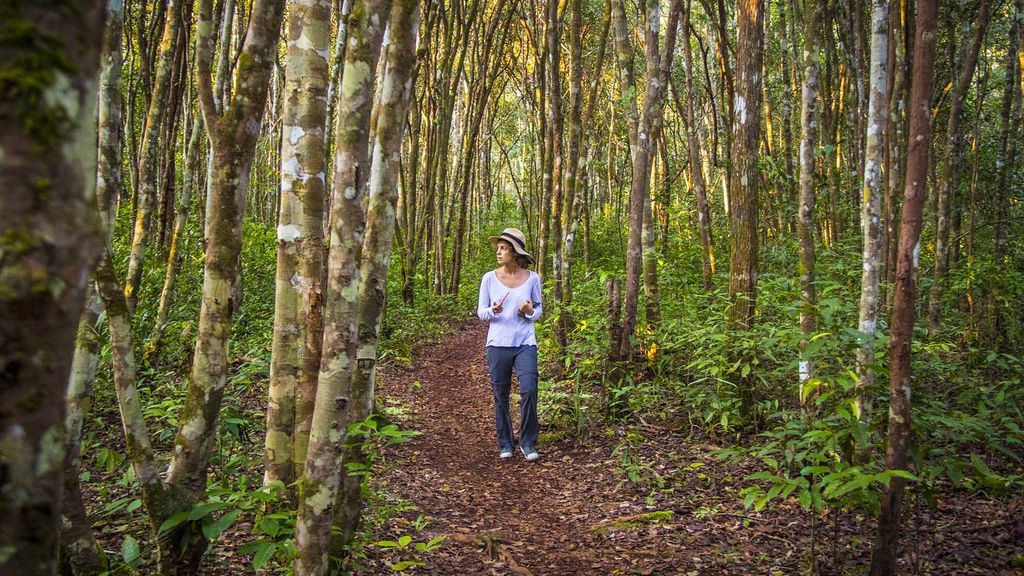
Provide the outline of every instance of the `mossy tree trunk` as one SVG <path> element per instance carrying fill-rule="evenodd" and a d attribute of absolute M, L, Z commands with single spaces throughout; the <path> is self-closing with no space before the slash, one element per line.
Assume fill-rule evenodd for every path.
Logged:
<path fill-rule="evenodd" d="M 802 128 L 799 149 L 799 200 L 797 220 L 797 230 L 799 241 L 799 277 L 802 305 L 799 322 L 802 336 L 799 350 L 804 351 L 817 329 L 817 297 L 815 281 L 815 247 L 814 243 L 816 190 L 815 178 L 816 170 L 815 150 L 817 145 L 819 123 L 818 98 L 820 70 L 820 47 L 821 1 L 809 0 L 805 3 L 804 14 L 805 45 L 803 52 L 803 79 L 801 101 L 801 124 Z M 801 386 L 815 373 L 811 359 L 804 358 L 799 361 L 799 381 Z M 797 395 L 803 400 L 803 394 L 801 389 Z"/>
<path fill-rule="evenodd" d="M 67 393 L 64 494 L 62 514 L 61 553 L 62 569 L 76 575 L 97 575 L 108 567 L 106 555 L 95 539 L 82 497 L 79 476 L 83 422 L 91 406 L 99 350 L 98 325 L 103 306 L 94 285 L 90 283 L 87 290 L 86 307 L 79 322 L 72 371 Z M 102 49 L 98 101 L 98 158 L 96 170 L 96 196 L 101 225 L 108 242 L 111 236 L 116 202 L 123 188 L 121 167 L 122 157 L 120 132 L 122 113 L 122 38 L 124 11 L 124 1 L 115 0 L 107 4 L 107 22 Z"/>
<path fill-rule="evenodd" d="M 59 11 L 40 3 L 2 2 L 0 10 L 0 124 L 0 204 L 0 342 L 0 459 L 4 468 L 0 482 L 0 573 L 28 576 L 54 574 L 57 566 L 65 449 L 64 418 L 76 333 L 86 294 L 86 283 L 101 246 L 100 224 L 95 212 L 96 116 L 98 72 L 105 16 L 105 3 L 92 0 Z"/>
<path fill-rule="evenodd" d="M 373 152 L 369 183 L 369 204 L 360 271 L 362 279 L 359 289 L 358 330 L 358 353 L 352 381 L 349 410 L 351 421 L 358 422 L 368 418 L 373 411 L 375 391 L 375 372 L 381 323 L 385 302 L 385 292 L 395 230 L 400 168 L 400 155 L 407 114 L 415 82 L 414 74 L 416 35 L 420 17 L 418 0 L 396 0 L 392 7 L 390 25 L 390 42 L 386 49 L 385 61 L 373 137 Z M 359 523 L 362 510 L 361 484 L 364 476 L 347 474 L 347 464 L 364 462 L 361 444 L 351 441 L 346 444 L 341 471 L 342 475 L 335 522 L 342 532 L 334 547 L 350 545 Z"/>
<path fill-rule="evenodd" d="M 287 48 L 281 156 L 281 195 L 278 224 L 274 332 L 270 372 L 270 385 L 265 448 L 265 482 L 279 480 L 287 486 L 296 480 L 304 463 L 319 363 L 319 344 L 322 334 L 315 323 L 311 327 L 306 320 L 320 315 L 323 255 L 323 212 L 326 172 L 325 133 L 329 76 L 330 2 L 326 0 L 292 1 L 289 11 L 286 35 Z"/>
<path fill-rule="evenodd" d="M 872 4 L 868 115 L 866 125 L 863 191 L 861 197 L 861 223 L 863 239 L 863 264 L 858 328 L 863 339 L 857 353 L 858 396 L 857 401 L 861 418 L 868 422 L 873 399 L 872 390 L 874 383 L 874 345 L 880 301 L 879 288 L 882 269 L 882 198 L 885 185 L 883 177 L 884 128 L 886 123 L 889 7 L 889 0 L 874 0 Z"/>
<path fill-rule="evenodd" d="M 294 571 L 301 576 L 327 574 L 331 532 L 342 463 L 341 452 L 347 429 L 351 425 L 352 377 L 357 349 L 356 317 L 360 284 L 359 265 L 365 227 L 364 201 L 370 169 L 368 151 L 374 79 L 391 0 L 370 0 L 354 3 L 349 19 L 348 45 L 340 88 L 341 92 L 335 124 L 335 150 L 332 188 L 330 243 L 324 314 L 324 337 L 318 385 L 304 473 L 300 483 L 296 536 L 297 558 Z"/>

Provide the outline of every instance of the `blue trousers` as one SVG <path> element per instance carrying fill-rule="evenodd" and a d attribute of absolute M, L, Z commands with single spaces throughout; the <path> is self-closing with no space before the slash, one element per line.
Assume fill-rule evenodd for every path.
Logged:
<path fill-rule="evenodd" d="M 515 445 L 509 404 L 511 385 L 511 378 L 514 371 L 519 380 L 521 417 L 519 435 L 521 446 L 535 448 L 539 433 L 539 423 L 537 411 L 538 370 L 537 349 L 535 345 L 514 347 L 487 346 L 487 358 L 495 405 L 495 425 L 497 441 L 500 449 L 512 449 Z"/>

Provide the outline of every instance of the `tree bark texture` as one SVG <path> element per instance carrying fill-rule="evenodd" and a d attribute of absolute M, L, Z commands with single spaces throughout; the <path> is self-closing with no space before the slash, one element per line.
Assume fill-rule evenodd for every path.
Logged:
<path fill-rule="evenodd" d="M 866 126 L 864 172 L 861 212 L 861 222 L 863 241 L 863 262 L 858 329 L 861 334 L 862 341 L 857 353 L 858 398 L 857 404 L 861 419 L 867 420 L 871 411 L 874 380 L 874 345 L 880 302 L 879 288 L 882 271 L 882 199 L 885 186 L 883 174 L 883 160 L 885 143 L 884 130 L 886 124 L 888 49 L 889 0 L 873 0 L 872 5 L 870 61 L 869 68 L 869 97 Z"/>
<path fill-rule="evenodd" d="M 65 395 L 69 381 L 77 328 L 86 295 L 86 281 L 101 247 L 100 225 L 95 213 L 96 115 L 99 64 L 105 17 L 105 2 L 81 2 L 66 10 L 55 10 L 44 4 L 4 2 L 0 9 L 0 122 L 5 127 L 0 133 L 0 231 L 0 352 L 0 457 L 4 470 L 0 477 L 0 573 L 30 576 L 52 574 L 56 570 L 64 462 Z"/>
<path fill-rule="evenodd" d="M 760 131 L 762 88 L 761 80 L 764 37 L 764 0 L 739 0 L 737 13 L 738 33 L 734 115 L 732 127 L 732 152 L 730 176 L 730 234 L 732 242 L 730 264 L 729 296 L 730 300 L 729 325 L 731 330 L 747 329 L 753 324 L 756 296 L 758 245 L 758 191 L 759 177 L 757 168 Z"/>
<path fill-rule="evenodd" d="M 342 448 L 348 428 L 352 423 L 352 375 L 357 356 L 356 318 L 360 285 L 359 265 L 365 227 L 363 203 L 370 171 L 368 152 L 374 81 L 390 0 L 370 0 L 366 2 L 355 2 L 349 20 L 349 44 L 346 51 L 334 140 L 336 146 L 332 189 L 330 243 L 324 314 L 324 335 L 321 363 L 304 473 L 299 486 L 299 501 L 296 535 L 297 557 L 294 571 L 301 576 L 327 574 L 331 534 L 342 464 Z"/>
<path fill-rule="evenodd" d="M 928 327 L 930 335 L 935 335 L 940 328 L 942 299 L 944 292 L 945 277 L 948 269 L 950 227 L 949 223 L 951 198 L 956 192 L 961 160 L 961 110 L 971 84 L 976 66 L 982 41 L 990 19 L 990 0 L 981 0 L 971 42 L 967 49 L 955 87 L 950 95 L 950 111 L 947 128 L 948 150 L 938 193 L 937 219 L 935 245 L 935 265 L 928 307 Z"/>
<path fill-rule="evenodd" d="M 886 456 L 886 468 L 894 470 L 906 469 L 908 458 L 908 445 L 911 427 L 911 349 L 915 311 L 923 203 L 925 198 L 931 136 L 931 97 L 934 87 L 934 70 L 937 8 L 935 0 L 918 0 L 916 7 L 916 23 L 910 103 L 909 149 L 907 156 L 906 174 L 890 339 L 890 399 Z M 882 492 L 880 513 L 871 569 L 872 576 L 886 576 L 895 574 L 899 537 L 900 509 L 904 491 L 904 479 L 896 477 Z"/>
<path fill-rule="evenodd" d="M 815 280 L 815 248 L 814 243 L 816 191 L 815 179 L 816 169 L 815 151 L 817 144 L 819 121 L 818 108 L 821 6 L 819 0 L 808 0 L 804 9 L 805 41 L 803 65 L 803 79 L 801 101 L 801 124 L 802 128 L 799 153 L 799 201 L 797 227 L 799 241 L 800 279 L 802 306 L 800 314 L 800 325 L 802 337 L 800 348 L 802 353 L 817 329 L 817 298 Z M 802 358 L 799 364 L 799 378 L 801 385 L 813 376 L 813 363 L 809 358 Z M 803 401 L 804 397 L 801 389 L 799 396 Z"/>
<path fill-rule="evenodd" d="M 374 406 L 375 388 L 375 372 L 381 322 L 385 303 L 385 292 L 395 230 L 402 143 L 408 110 L 414 87 L 415 48 L 420 15 L 418 0 L 396 0 L 392 7 L 390 25 L 390 42 L 387 46 L 378 106 L 379 112 L 374 130 L 373 154 L 369 183 L 369 203 L 366 234 L 360 268 L 362 279 L 359 289 L 358 336 L 358 354 L 353 377 L 350 401 L 351 419 L 357 422 L 369 417 Z M 346 469 L 346 464 L 363 462 L 361 446 L 353 446 L 351 442 L 343 465 L 340 498 L 336 517 L 342 533 L 338 543 L 344 547 L 351 543 L 362 513 L 361 475 L 349 475 Z"/>
<path fill-rule="evenodd" d="M 265 448 L 265 482 L 280 481 L 287 487 L 300 475 L 305 458 L 309 425 L 300 426 L 300 421 L 311 418 L 319 356 L 307 362 L 306 320 L 313 313 L 319 313 L 323 256 L 323 212 L 326 176 L 326 126 L 329 74 L 328 52 L 330 45 L 330 0 L 295 0 L 290 5 L 286 30 L 287 54 L 285 65 L 283 136 L 281 143 L 281 195 L 278 219 L 274 333 L 271 360 Z M 314 385 L 300 391 L 300 382 Z"/>

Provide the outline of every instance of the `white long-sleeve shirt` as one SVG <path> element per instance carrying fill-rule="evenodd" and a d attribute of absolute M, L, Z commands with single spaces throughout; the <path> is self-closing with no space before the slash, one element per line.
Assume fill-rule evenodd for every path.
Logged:
<path fill-rule="evenodd" d="M 542 297 L 540 276 L 531 270 L 527 281 L 517 288 L 510 288 L 501 282 L 494 271 L 489 271 L 482 277 L 479 294 L 477 314 L 480 319 L 489 321 L 489 327 L 486 346 L 511 347 L 537 344 L 534 327 L 534 323 L 542 314 L 541 301 Z M 531 300 L 534 310 L 532 315 L 519 316 L 519 306 L 525 300 Z M 499 315 L 492 312 L 492 304 L 502 301 L 503 309 Z"/>

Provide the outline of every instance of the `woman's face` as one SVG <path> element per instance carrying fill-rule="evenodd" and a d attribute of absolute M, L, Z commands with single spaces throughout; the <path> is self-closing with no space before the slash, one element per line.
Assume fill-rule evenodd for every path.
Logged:
<path fill-rule="evenodd" d="M 515 254 L 510 243 L 503 240 L 498 240 L 496 243 L 496 255 L 497 263 L 502 266 L 516 262 Z"/>

